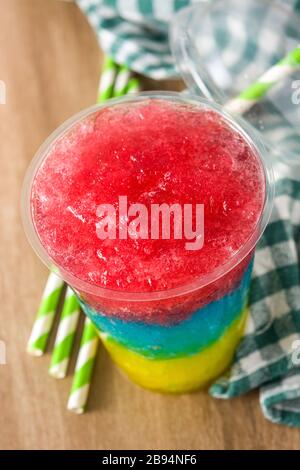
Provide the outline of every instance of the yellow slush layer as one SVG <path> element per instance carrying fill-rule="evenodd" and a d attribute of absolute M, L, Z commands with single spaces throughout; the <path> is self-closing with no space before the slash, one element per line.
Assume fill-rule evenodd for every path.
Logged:
<path fill-rule="evenodd" d="M 239 318 L 232 323 L 222 337 L 206 348 L 198 353 L 191 356 L 159 360 L 160 359 L 149 359 L 142 355 L 128 349 L 118 343 L 104 333 L 100 332 L 100 336 L 106 348 L 115 362 L 129 377 L 133 381 L 143 387 L 154 390 L 164 392 L 180 393 L 191 391 L 207 385 L 216 378 L 228 368 L 232 360 L 236 348 L 243 334 L 246 319 L 248 311 L 245 308 Z"/>

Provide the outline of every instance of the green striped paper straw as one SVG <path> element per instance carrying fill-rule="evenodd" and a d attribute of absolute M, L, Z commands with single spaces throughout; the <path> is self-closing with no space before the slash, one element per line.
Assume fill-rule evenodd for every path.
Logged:
<path fill-rule="evenodd" d="M 70 287 L 67 287 L 63 308 L 57 333 L 49 371 L 50 375 L 56 378 L 64 378 L 66 375 L 74 341 L 80 313 L 80 308 L 78 300 L 73 291 Z"/>
<path fill-rule="evenodd" d="M 48 278 L 37 315 L 28 343 L 27 348 L 28 353 L 35 356 L 40 356 L 44 354 L 53 323 L 60 296 L 64 283 L 64 281 L 58 276 L 55 273 L 51 272 Z"/>
<path fill-rule="evenodd" d="M 257 81 L 252 84 L 236 97 L 229 101 L 224 107 L 228 112 L 242 114 L 249 110 L 253 105 L 263 98 L 272 87 L 289 75 L 295 70 L 300 67 L 300 44 L 294 50 L 289 53 L 260 77 Z"/>
<path fill-rule="evenodd" d="M 113 89 L 116 75 L 117 73 L 118 67 L 113 60 L 109 57 L 105 57 L 102 71 L 101 75 L 98 89 L 97 102 L 98 103 L 102 102 L 112 97 L 113 93 Z"/>
<path fill-rule="evenodd" d="M 89 392 L 90 384 L 99 342 L 99 337 L 97 332 L 90 320 L 87 317 L 85 320 L 83 332 L 81 340 L 80 347 L 75 369 L 73 381 L 67 407 L 69 410 L 81 415 L 85 410 Z"/>
<path fill-rule="evenodd" d="M 128 82 L 128 84 L 126 90 L 126 94 L 132 94 L 140 92 L 140 84 L 139 80 L 135 77 L 131 77 Z"/>
<path fill-rule="evenodd" d="M 122 96 L 126 94 L 128 83 L 132 74 L 126 65 L 121 65 L 119 68 L 116 78 L 113 91 L 113 96 L 116 97 Z"/>

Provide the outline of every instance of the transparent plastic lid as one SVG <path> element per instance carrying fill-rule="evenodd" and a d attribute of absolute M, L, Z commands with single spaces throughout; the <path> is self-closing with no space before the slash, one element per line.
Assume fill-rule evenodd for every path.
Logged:
<path fill-rule="evenodd" d="M 255 100 L 248 100 L 244 110 L 236 110 L 259 131 L 275 157 L 290 163 L 300 163 L 300 56 L 298 65 L 283 64 L 274 70 L 274 65 L 284 58 L 300 44 L 300 17 L 288 6 L 268 0 L 249 0 L 245 2 L 238 0 L 203 0 L 194 5 L 179 11 L 171 27 L 171 46 L 178 66 L 186 83 L 193 93 L 203 96 L 224 106 L 258 80 L 273 66 L 273 71 L 265 76 L 263 82 L 272 83 L 266 90 L 264 96 Z M 262 87 L 256 89 L 252 88 L 251 94 L 261 92 Z"/>

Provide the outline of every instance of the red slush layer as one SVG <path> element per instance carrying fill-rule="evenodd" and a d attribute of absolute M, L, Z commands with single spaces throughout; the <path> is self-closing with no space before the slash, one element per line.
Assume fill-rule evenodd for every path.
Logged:
<path fill-rule="evenodd" d="M 254 231 L 263 208 L 265 185 L 261 164 L 254 151 L 242 136 L 228 125 L 216 112 L 195 107 L 158 100 L 146 100 L 142 102 L 122 104 L 98 111 L 72 127 L 53 145 L 35 177 L 32 190 L 32 213 L 37 233 L 50 258 L 65 271 L 91 285 L 127 292 L 152 292 L 183 286 L 210 273 L 228 261 L 246 242 Z M 118 210 L 118 197 L 126 194 L 129 204 L 142 203 L 150 210 L 151 204 L 204 204 L 205 238 L 203 249 L 196 251 L 188 251 L 185 246 L 186 240 L 131 240 L 99 240 L 96 231 L 96 225 L 99 220 L 96 214 L 98 205 L 106 203 L 113 204 Z M 227 276 L 229 286 L 237 280 L 234 271 Z M 147 310 L 145 303 L 142 309 Z"/>

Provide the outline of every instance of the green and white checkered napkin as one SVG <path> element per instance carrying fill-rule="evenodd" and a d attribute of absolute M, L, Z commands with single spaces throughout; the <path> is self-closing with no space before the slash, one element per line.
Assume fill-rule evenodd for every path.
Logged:
<path fill-rule="evenodd" d="M 216 398 L 229 398 L 240 395 L 259 387 L 261 408 L 266 418 L 274 422 L 300 427 L 300 220 L 300 164 L 292 169 L 279 162 L 276 167 L 279 176 L 276 183 L 276 196 L 274 208 L 270 222 L 258 246 L 255 259 L 250 298 L 250 315 L 246 332 L 236 354 L 230 373 L 217 381 L 210 389 L 210 393 Z M 77 0 L 78 5 L 84 11 L 97 34 L 102 48 L 119 63 L 124 63 L 134 70 L 157 79 L 165 78 L 176 74 L 174 63 L 170 53 L 168 42 L 168 25 L 175 11 L 197 1 L 183 0 Z M 300 1 L 290 0 L 290 6 L 300 11 Z M 274 138 L 280 133 L 277 126 Z M 295 112 L 300 113 L 299 105 Z"/>

